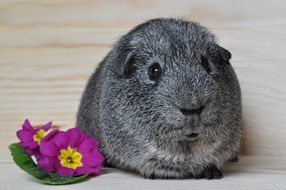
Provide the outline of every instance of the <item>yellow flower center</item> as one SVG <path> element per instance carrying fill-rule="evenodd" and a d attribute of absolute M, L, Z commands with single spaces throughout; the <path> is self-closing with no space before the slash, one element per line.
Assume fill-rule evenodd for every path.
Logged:
<path fill-rule="evenodd" d="M 46 131 L 45 131 L 42 129 L 40 129 L 37 133 L 33 135 L 33 137 L 34 141 L 38 143 L 39 144 L 40 144 L 42 139 L 46 136 Z"/>
<path fill-rule="evenodd" d="M 66 149 L 61 149 L 60 151 L 60 155 L 58 157 L 62 166 L 65 167 L 73 169 L 77 169 L 76 168 L 83 165 L 81 161 L 82 157 L 82 156 L 78 151 L 77 153 L 76 148 L 71 148 L 70 146 Z"/>

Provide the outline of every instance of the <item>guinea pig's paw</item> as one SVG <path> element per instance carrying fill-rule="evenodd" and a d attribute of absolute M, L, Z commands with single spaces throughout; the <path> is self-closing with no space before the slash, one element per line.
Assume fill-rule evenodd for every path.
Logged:
<path fill-rule="evenodd" d="M 188 175 L 188 173 L 180 170 L 181 169 L 175 168 L 175 167 L 163 164 L 160 160 L 154 159 L 150 159 L 149 161 L 145 163 L 143 167 L 141 167 L 139 172 L 144 178 L 149 179 L 178 179 L 182 178 L 187 175 Z"/>
<path fill-rule="evenodd" d="M 236 155 L 232 157 L 227 161 L 230 162 L 238 162 L 238 156 Z"/>
<path fill-rule="evenodd" d="M 154 171 L 153 173 L 146 175 L 142 176 L 146 179 L 153 179 L 151 180 L 156 179 L 174 179 L 174 177 L 165 175 L 157 175 Z"/>
<path fill-rule="evenodd" d="M 184 174 L 178 171 L 174 170 L 173 170 L 162 168 L 152 168 L 152 170 L 146 171 L 140 174 L 146 179 L 178 179 L 183 178 Z"/>
<path fill-rule="evenodd" d="M 193 175 L 194 178 L 196 179 L 200 179 L 204 178 L 209 179 L 219 179 L 223 178 L 223 175 L 221 171 L 213 164 L 210 165 L 204 169 L 201 173 L 197 175 Z"/>

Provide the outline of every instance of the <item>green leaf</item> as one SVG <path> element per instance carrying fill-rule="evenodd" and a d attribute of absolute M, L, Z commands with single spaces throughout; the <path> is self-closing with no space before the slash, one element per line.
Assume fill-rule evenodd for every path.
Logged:
<path fill-rule="evenodd" d="M 59 185 L 77 183 L 83 181 L 87 178 L 88 175 L 84 175 L 73 177 L 61 177 L 54 173 L 47 173 L 40 170 L 34 162 L 30 155 L 28 155 L 22 147 L 17 144 L 19 143 L 14 143 L 9 146 L 10 151 L 14 161 L 20 168 L 41 182 L 47 184 L 55 185 Z"/>

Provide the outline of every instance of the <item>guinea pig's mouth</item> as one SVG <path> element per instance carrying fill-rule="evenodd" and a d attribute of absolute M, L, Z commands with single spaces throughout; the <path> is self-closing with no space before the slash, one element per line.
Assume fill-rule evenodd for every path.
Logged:
<path fill-rule="evenodd" d="M 188 133 L 190 134 L 186 134 L 185 136 L 187 140 L 193 141 L 198 139 L 199 137 L 199 133 Z"/>

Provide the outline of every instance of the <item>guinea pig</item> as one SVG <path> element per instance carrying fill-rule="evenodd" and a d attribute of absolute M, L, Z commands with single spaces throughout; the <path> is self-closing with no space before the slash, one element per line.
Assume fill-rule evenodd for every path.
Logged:
<path fill-rule="evenodd" d="M 107 165 L 136 172 L 146 178 L 155 179 L 203 178 L 212 179 L 218 179 L 223 177 L 222 171 L 224 165 L 227 161 L 235 159 L 239 147 L 242 128 L 240 124 L 241 120 L 241 92 L 237 77 L 230 63 L 231 55 L 229 51 L 218 45 L 215 35 L 206 28 L 197 23 L 182 19 L 164 18 L 150 20 L 137 26 L 120 38 L 92 75 L 84 91 L 78 113 L 76 126 L 99 141 L 99 147 L 105 157 Z"/>

